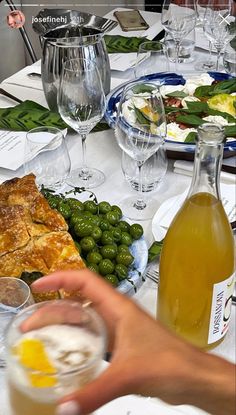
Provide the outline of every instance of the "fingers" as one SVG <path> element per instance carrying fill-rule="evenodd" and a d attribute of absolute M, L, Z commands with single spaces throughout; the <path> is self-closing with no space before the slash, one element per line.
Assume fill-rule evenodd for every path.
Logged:
<path fill-rule="evenodd" d="M 31 285 L 32 291 L 35 292 L 40 292 L 53 290 L 55 291 L 62 288 L 68 291 L 79 290 L 82 296 L 92 301 L 94 308 L 103 315 L 106 313 L 110 314 L 112 311 L 117 310 L 121 307 L 121 303 L 126 301 L 125 297 L 120 294 L 101 278 L 94 273 L 87 269 L 85 269 L 78 271 L 60 271 L 39 279 Z"/>
<path fill-rule="evenodd" d="M 119 365 L 112 364 L 105 372 L 92 382 L 87 385 L 80 390 L 74 393 L 69 395 L 61 400 L 60 404 L 57 409 L 56 415 L 82 415 L 89 414 L 101 406 L 114 399 L 118 397 L 128 393 L 125 389 L 123 385 L 128 383 L 124 381 L 122 367 Z"/>

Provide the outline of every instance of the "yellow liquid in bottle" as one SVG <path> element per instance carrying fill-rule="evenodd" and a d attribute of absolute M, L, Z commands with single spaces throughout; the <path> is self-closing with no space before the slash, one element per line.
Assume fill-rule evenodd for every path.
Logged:
<path fill-rule="evenodd" d="M 158 290 L 158 297 L 157 316 L 163 324 L 182 337 L 200 348 L 212 348 L 222 341 L 222 339 L 209 345 L 208 340 L 209 327 L 212 299 L 213 285 L 225 280 L 234 273 L 234 244 L 233 235 L 226 215 L 221 202 L 209 193 L 197 193 L 187 199 L 172 223 L 165 238 L 160 261 L 160 282 Z"/>

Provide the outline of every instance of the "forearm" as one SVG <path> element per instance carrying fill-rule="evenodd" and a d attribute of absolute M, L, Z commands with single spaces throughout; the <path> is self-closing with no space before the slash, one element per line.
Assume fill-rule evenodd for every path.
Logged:
<path fill-rule="evenodd" d="M 215 415 L 235 415 L 236 411 L 236 366 L 216 356 L 206 353 L 200 353 L 198 358 L 194 361 L 194 365 L 192 369 L 192 374 L 188 373 L 188 377 L 186 379 L 186 389 L 187 394 L 186 399 L 186 403 L 193 405 Z"/>

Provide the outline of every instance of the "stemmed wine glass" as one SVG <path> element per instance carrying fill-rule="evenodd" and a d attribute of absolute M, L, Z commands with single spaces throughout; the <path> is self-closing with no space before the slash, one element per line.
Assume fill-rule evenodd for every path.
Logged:
<path fill-rule="evenodd" d="M 70 177 L 67 181 L 68 184 L 74 186 L 82 186 L 86 188 L 93 188 L 98 186 L 104 182 L 105 178 L 104 173 L 97 169 L 88 167 L 86 160 L 86 138 L 88 134 L 103 117 L 105 110 L 106 102 L 100 75 L 96 65 L 93 61 L 82 58 L 68 60 L 64 63 L 61 74 L 58 95 L 58 104 L 59 112 L 63 120 L 81 136 L 82 140 L 82 153 L 83 161 L 81 167 L 73 171 Z"/>
<path fill-rule="evenodd" d="M 156 84 L 148 83 L 137 81 L 128 85 L 124 90 L 119 103 L 115 129 L 115 134 L 117 142 L 121 149 L 127 153 L 130 157 L 136 161 L 138 167 L 139 175 L 138 186 L 139 184 L 139 195 L 126 198 L 119 203 L 124 213 L 128 218 L 138 220 L 144 220 L 152 218 L 156 205 L 154 201 L 150 200 L 144 200 L 142 181 L 142 167 L 145 161 L 154 154 L 163 142 L 166 135 L 166 125 L 164 108 L 161 95 Z"/>
<path fill-rule="evenodd" d="M 194 28 L 196 24 L 196 16 L 197 18 L 195 0 L 182 0 L 180 4 L 177 0 L 164 0 L 162 11 L 161 20 L 163 26 L 166 32 L 170 33 L 175 43 L 176 47 L 176 57 L 175 63 L 177 72 L 179 54 L 181 42 Z"/>
<path fill-rule="evenodd" d="M 235 36 L 235 18 L 233 8 L 233 0 L 225 0 L 221 2 L 218 0 L 209 0 L 207 4 L 206 9 L 204 21 L 204 32 L 208 39 L 211 41 L 217 52 L 216 72 L 219 70 L 219 62 L 221 53 L 223 52 L 226 46 Z"/>
<path fill-rule="evenodd" d="M 209 54 L 206 59 L 198 61 L 195 66 L 196 71 L 197 70 L 214 70 L 215 68 L 215 63 L 212 58 L 212 43 L 209 39 Z M 208 4 L 206 0 L 197 0 L 196 3 L 197 14 L 198 26 L 204 30 L 205 16 L 207 4 Z"/>

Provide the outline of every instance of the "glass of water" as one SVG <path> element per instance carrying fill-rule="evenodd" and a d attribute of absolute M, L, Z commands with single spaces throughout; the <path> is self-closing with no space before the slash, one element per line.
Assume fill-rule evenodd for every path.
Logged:
<path fill-rule="evenodd" d="M 226 72 L 233 76 L 236 76 L 236 53 L 235 49 L 232 48 L 230 44 L 228 44 L 223 55 L 223 62 L 224 68 Z"/>
<path fill-rule="evenodd" d="M 29 287 L 23 280 L 17 278 L 11 277 L 1 277 L 0 280 L 0 367 L 5 367 L 5 330 L 11 320 L 18 312 L 32 304 L 34 304 L 34 300 Z"/>

